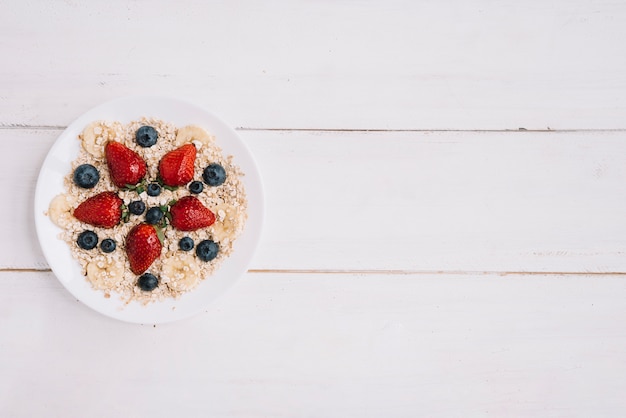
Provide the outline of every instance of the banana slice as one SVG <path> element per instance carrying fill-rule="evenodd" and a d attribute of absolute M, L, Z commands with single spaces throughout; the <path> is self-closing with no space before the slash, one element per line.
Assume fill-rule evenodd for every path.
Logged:
<path fill-rule="evenodd" d="M 221 204 L 211 209 L 216 216 L 216 221 L 211 227 L 210 231 L 213 237 L 213 239 L 219 242 L 223 242 L 227 238 L 232 240 L 238 233 L 241 224 L 238 220 L 238 212 L 236 208 L 227 204 Z"/>
<path fill-rule="evenodd" d="M 49 206 L 48 211 L 48 215 L 53 223 L 59 227 L 63 227 L 67 223 L 70 218 L 73 206 L 75 200 L 72 196 L 65 194 L 59 194 L 52 199 Z"/>
<path fill-rule="evenodd" d="M 114 140 L 117 136 L 115 125 L 109 127 L 101 121 L 96 121 L 88 125 L 79 136 L 82 142 L 82 145 L 85 150 L 96 158 L 102 158 L 104 155 L 104 146 L 108 140 Z"/>
<path fill-rule="evenodd" d="M 188 254 L 181 256 L 173 256 L 163 261 L 161 277 L 167 284 L 169 288 L 175 291 L 185 291 L 193 289 L 200 282 L 200 265 L 193 255 Z"/>
<path fill-rule="evenodd" d="M 186 143 L 191 142 L 195 144 L 198 149 L 203 145 L 206 145 L 212 143 L 214 139 L 214 137 L 201 127 L 193 125 L 189 125 L 179 129 L 174 143 L 178 146 L 182 146 Z"/>
<path fill-rule="evenodd" d="M 88 264 L 86 269 L 87 273 L 87 277 L 92 284 L 94 288 L 102 290 L 110 289 L 123 278 L 124 268 L 121 262 L 117 261 L 106 261 L 108 260 L 100 261 L 94 260 Z"/>

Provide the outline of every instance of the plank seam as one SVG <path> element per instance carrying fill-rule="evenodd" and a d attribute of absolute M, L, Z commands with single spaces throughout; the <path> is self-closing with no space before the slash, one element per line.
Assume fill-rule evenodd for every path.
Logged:
<path fill-rule="evenodd" d="M 626 276 L 626 272 L 610 271 L 612 272 L 581 272 L 533 271 L 501 271 L 479 270 L 472 271 L 458 270 L 405 270 L 395 269 L 387 270 L 365 269 L 249 269 L 246 273 L 261 274 L 322 274 L 345 275 L 377 275 L 381 274 L 390 275 L 453 275 L 475 276 L 480 275 L 503 276 Z M 0 268 L 0 273 L 10 272 L 21 273 L 44 272 L 52 272 L 52 269 L 18 268 Z"/>
<path fill-rule="evenodd" d="M 524 128 L 508 129 L 365 129 L 367 128 L 358 129 L 344 128 L 346 129 L 326 128 L 257 128 L 237 127 L 236 130 L 241 131 L 257 131 L 280 132 L 331 132 L 378 133 L 383 133 L 387 132 L 394 133 L 409 133 L 440 132 L 444 133 L 448 132 L 457 133 L 576 133 L 580 132 L 584 133 L 599 132 L 626 132 L 626 128 L 618 128 L 606 129 L 602 128 L 560 129 L 528 129 Z"/>
<path fill-rule="evenodd" d="M 337 269 L 250 269 L 247 273 L 264 273 L 287 274 L 335 274 L 358 275 L 373 275 L 377 274 L 396 275 L 486 275 L 509 276 L 524 275 L 535 276 L 539 275 L 560 276 L 626 276 L 626 272 L 619 272 L 615 271 L 607 272 L 571 272 L 545 271 L 501 271 L 479 270 L 403 270 L 397 269 L 387 270 L 365 269 L 347 269 L 343 270 Z"/>
<path fill-rule="evenodd" d="M 595 133 L 613 133 L 626 132 L 626 128 L 606 129 L 601 128 L 579 129 L 528 129 L 524 128 L 510 129 L 378 129 L 354 128 L 274 128 L 235 127 L 236 131 L 281 132 L 316 132 L 339 133 L 422 133 L 432 132 L 435 133 L 439 132 L 444 133 Z M 29 130 L 64 130 L 67 126 L 53 125 L 38 125 L 16 124 L 0 124 L 0 130 L 16 130 L 20 129 Z"/>

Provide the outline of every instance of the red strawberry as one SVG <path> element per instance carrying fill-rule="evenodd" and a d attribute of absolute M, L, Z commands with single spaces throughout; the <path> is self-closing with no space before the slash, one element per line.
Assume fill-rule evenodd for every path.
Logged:
<path fill-rule="evenodd" d="M 111 228 L 119 223 L 122 215 L 122 208 L 123 200 L 113 192 L 103 192 L 89 198 L 83 202 L 75 209 L 73 214 L 79 221 L 103 228 Z"/>
<path fill-rule="evenodd" d="M 122 188 L 128 185 L 137 185 L 146 174 L 146 163 L 138 154 L 117 141 L 109 141 L 105 147 L 105 154 L 112 182 L 118 187 Z"/>
<path fill-rule="evenodd" d="M 159 164 L 159 175 L 165 185 L 174 187 L 185 185 L 193 179 L 194 173 L 194 164 L 196 156 L 196 149 L 194 145 L 189 143 L 169 152 L 163 156 Z"/>
<path fill-rule="evenodd" d="M 185 196 L 179 200 L 170 207 L 171 221 L 171 225 L 175 228 L 182 231 L 192 231 L 212 225 L 215 221 L 215 216 L 213 212 L 207 208 L 196 198 L 192 196 Z"/>
<path fill-rule="evenodd" d="M 127 235 L 125 245 L 132 272 L 137 275 L 143 274 L 161 254 L 162 244 L 159 234 L 155 226 L 145 223 L 140 223 L 131 229 Z"/>

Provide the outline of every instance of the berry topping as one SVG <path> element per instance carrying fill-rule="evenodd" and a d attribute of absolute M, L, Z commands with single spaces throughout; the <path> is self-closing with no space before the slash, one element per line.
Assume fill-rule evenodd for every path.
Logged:
<path fill-rule="evenodd" d="M 218 254 L 219 250 L 219 245 L 215 242 L 211 240 L 204 240 L 198 244 L 196 250 L 196 255 L 203 261 L 207 262 L 212 260 L 216 258 Z"/>
<path fill-rule="evenodd" d="M 77 241 L 78 246 L 83 249 L 88 250 L 95 248 L 98 242 L 98 238 L 95 232 L 89 230 L 85 230 L 79 234 Z"/>
<path fill-rule="evenodd" d="M 151 126 L 141 126 L 136 132 L 136 143 L 142 147 L 147 148 L 152 146 L 156 144 L 158 138 L 158 134 L 156 130 Z"/>
<path fill-rule="evenodd" d="M 157 183 L 150 183 L 147 187 L 146 191 L 149 196 L 156 196 L 160 195 L 161 191 L 161 186 Z"/>
<path fill-rule="evenodd" d="M 196 197 L 190 196 L 185 196 L 176 202 L 170 207 L 171 221 L 171 225 L 175 228 L 182 231 L 192 231 L 212 225 L 215 221 L 215 215 L 199 201 Z"/>
<path fill-rule="evenodd" d="M 98 182 L 100 178 L 99 172 L 93 165 L 89 164 L 83 164 L 78 166 L 75 170 L 73 175 L 73 179 L 74 183 L 80 187 L 84 188 L 89 189 L 93 188 Z"/>
<path fill-rule="evenodd" d="M 118 224 L 122 216 L 122 208 L 123 200 L 113 192 L 103 192 L 89 198 L 83 202 L 75 209 L 73 214 L 79 221 L 103 228 L 111 228 Z"/>
<path fill-rule="evenodd" d="M 143 274 L 159 256 L 162 248 L 162 231 L 158 232 L 156 227 L 145 223 L 141 223 L 132 228 L 129 232 L 126 238 L 126 251 L 132 272 L 137 275 Z"/>
<path fill-rule="evenodd" d="M 141 290 L 146 291 L 151 291 L 158 287 L 158 278 L 153 275 L 149 273 L 143 273 L 139 278 L 137 282 L 137 284 L 140 288 Z"/>
<path fill-rule="evenodd" d="M 140 182 L 145 175 L 147 170 L 145 161 L 135 152 L 118 142 L 114 141 L 109 141 L 105 147 L 105 154 L 112 182 L 119 188 L 135 185 Z"/>
<path fill-rule="evenodd" d="M 132 201 L 128 206 L 129 212 L 135 215 L 139 215 L 143 214 L 146 208 L 145 203 L 142 201 Z"/>
<path fill-rule="evenodd" d="M 202 192 L 204 187 L 202 182 L 198 181 L 194 181 L 189 184 L 189 191 L 194 194 L 198 194 Z"/>
<path fill-rule="evenodd" d="M 162 210 L 158 207 L 153 207 L 149 209 L 148 210 L 145 218 L 147 223 L 154 225 L 159 223 L 162 219 L 164 214 Z"/>
<path fill-rule="evenodd" d="M 194 247 L 194 241 L 189 237 L 183 237 L 179 242 L 179 249 L 183 251 L 189 251 L 193 249 Z"/>
<path fill-rule="evenodd" d="M 221 165 L 216 163 L 212 163 L 204 169 L 202 177 L 205 183 L 211 186 L 218 186 L 224 183 L 226 179 L 226 174 L 225 170 Z"/>
<path fill-rule="evenodd" d="M 185 185 L 193 179 L 194 171 L 194 164 L 196 156 L 196 147 L 189 143 L 165 154 L 159 163 L 159 175 L 164 185 L 173 187 Z"/>
<path fill-rule="evenodd" d="M 100 245 L 101 250 L 105 253 L 109 253 L 113 252 L 116 248 L 116 244 L 114 240 L 109 238 L 107 238 L 102 241 Z"/>

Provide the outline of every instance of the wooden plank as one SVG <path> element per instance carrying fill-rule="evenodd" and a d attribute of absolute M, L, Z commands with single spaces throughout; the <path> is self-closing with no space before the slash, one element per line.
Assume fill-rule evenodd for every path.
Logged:
<path fill-rule="evenodd" d="M 624 257 L 626 250 L 626 163 L 625 132 L 513 133 L 458 132 L 296 132 L 240 131 L 242 137 L 250 147 L 262 171 L 267 203 L 265 229 L 253 269 L 346 270 L 545 272 L 626 272 Z M 0 222 L 9 239 L 2 240 L 0 268 L 46 268 L 46 263 L 35 244 L 32 205 L 37 172 L 49 147 L 59 132 L 54 130 L 0 129 L 0 186 L 11 195 L 11 203 L 0 206 Z"/>
<path fill-rule="evenodd" d="M 299 416 L 322 417 L 506 416 L 526 417 L 545 416 L 622 416 L 626 411 L 626 336 L 624 329 L 626 282 L 623 278 L 518 276 L 504 279 L 496 276 L 431 276 L 250 274 L 201 316 L 169 325 L 153 327 L 120 323 L 102 316 L 77 303 L 49 273 L 0 273 L 0 327 L 3 337 L 0 346 L 0 413 L 4 416 L 205 416 L 236 417 Z M 76 394 L 69 403 L 66 394 Z"/>
<path fill-rule="evenodd" d="M 152 1 L 149 8 L 119 0 L 87 5 L 68 2 L 46 4 L 32 0 L 14 3 L 0 12 L 0 54 L 3 64 L 0 73 L 0 125 L 65 125 L 94 105 L 111 98 L 131 94 L 163 94 L 186 97 L 218 113 L 235 126 L 253 128 L 427 129 L 503 129 L 626 128 L 626 58 L 621 41 L 626 37 L 626 4 L 619 2 L 590 2 L 582 0 L 519 5 L 518 1 L 428 2 L 397 0 L 382 2 L 319 2 L 295 5 L 290 1 L 257 2 L 189 2 L 184 5 L 164 0 Z"/>

